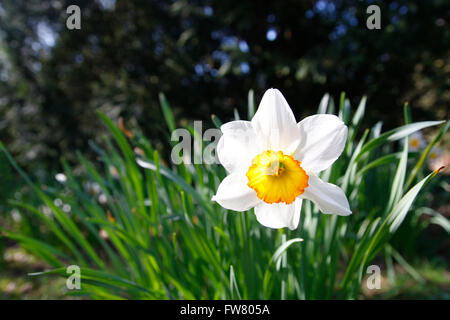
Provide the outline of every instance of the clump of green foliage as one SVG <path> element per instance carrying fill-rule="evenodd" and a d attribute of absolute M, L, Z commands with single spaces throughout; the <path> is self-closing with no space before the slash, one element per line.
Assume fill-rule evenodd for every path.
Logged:
<path fill-rule="evenodd" d="M 324 215 L 309 201 L 304 202 L 299 227 L 295 230 L 274 230 L 258 225 L 252 212 L 239 213 L 227 211 L 210 200 L 225 175 L 224 169 L 219 165 L 195 164 L 168 165 L 161 159 L 160 154 L 144 136 L 118 127 L 106 115 L 98 114 L 110 133 L 105 139 L 105 149 L 92 144 L 101 162 L 100 167 L 78 154 L 86 173 L 80 176 L 75 174 L 66 161 L 62 162 L 66 179 L 60 188 L 39 188 L 16 164 L 2 144 L 0 148 L 40 199 L 40 204 L 14 200 L 9 202 L 23 213 L 37 217 L 40 225 L 56 240 L 50 243 L 44 238 L 35 238 L 1 227 L 2 236 L 14 240 L 55 268 L 35 275 L 66 275 L 67 265 L 80 265 L 82 289 L 67 293 L 101 299 L 228 299 L 305 299 L 358 298 L 366 268 L 381 251 L 389 258 L 411 267 L 389 244 L 390 239 L 414 207 L 427 205 L 420 192 L 436 176 L 437 172 L 426 173 L 423 165 L 432 146 L 437 143 L 449 127 L 449 122 L 433 121 L 412 123 L 408 106 L 405 106 L 405 125 L 382 134 L 380 122 L 359 134 L 366 107 L 366 98 L 362 99 L 355 111 L 351 111 L 349 100 L 342 93 L 337 111 L 332 99 L 327 94 L 321 101 L 318 113 L 336 113 L 350 127 L 345 151 L 332 167 L 321 173 L 321 178 L 341 186 L 347 195 L 354 215 L 346 217 Z M 397 153 L 395 141 L 406 140 L 411 133 L 437 124 L 441 127 L 435 138 L 421 154 L 409 152 L 406 142 Z M 175 129 L 174 116 L 166 99 L 161 95 L 162 110 L 170 132 Z M 248 116 L 252 117 L 255 107 L 250 94 Z M 203 143 L 191 127 L 187 127 L 199 144 Z M 213 121 L 219 128 L 220 120 L 215 116 Z"/>

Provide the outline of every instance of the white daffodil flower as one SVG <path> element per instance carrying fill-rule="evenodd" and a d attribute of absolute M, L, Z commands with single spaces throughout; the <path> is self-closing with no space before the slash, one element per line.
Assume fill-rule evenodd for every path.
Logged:
<path fill-rule="evenodd" d="M 434 146 L 431 150 L 429 154 L 429 159 L 432 161 L 434 161 L 438 159 L 442 154 L 442 150 L 438 147 Z"/>
<path fill-rule="evenodd" d="M 409 150 L 412 151 L 418 151 L 426 146 L 426 142 L 423 135 L 420 131 L 418 131 L 411 134 L 409 141 Z"/>
<path fill-rule="evenodd" d="M 442 167 L 446 167 L 446 170 L 443 170 L 443 173 L 448 175 L 450 172 L 448 169 L 450 162 L 450 155 L 448 152 L 444 152 L 443 150 L 436 146 L 434 146 L 429 153 L 427 162 L 429 167 L 434 171 L 441 169 Z"/>
<path fill-rule="evenodd" d="M 228 210 L 245 211 L 253 208 L 258 222 L 267 227 L 296 229 L 299 223 L 302 200 L 307 199 L 313 201 L 323 213 L 343 215 L 351 214 L 348 201 L 342 189 L 335 185 L 322 181 L 316 174 L 326 169 L 341 155 L 345 145 L 348 131 L 346 125 L 335 115 L 322 114 L 310 116 L 297 123 L 293 113 L 281 92 L 276 89 L 269 89 L 265 93 L 256 113 L 251 121 L 231 121 L 221 126 L 222 135 L 217 146 L 218 158 L 229 174 L 220 184 L 216 194 L 212 199 Z"/>

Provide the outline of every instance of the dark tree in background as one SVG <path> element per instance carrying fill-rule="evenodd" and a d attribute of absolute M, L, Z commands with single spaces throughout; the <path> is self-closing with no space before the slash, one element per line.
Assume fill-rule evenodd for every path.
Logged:
<path fill-rule="evenodd" d="M 175 111 L 178 119 L 208 119 L 213 112 L 225 121 L 230 120 L 235 107 L 244 117 L 248 90 L 254 89 L 257 102 L 266 88 L 275 87 L 282 91 L 299 118 L 315 111 L 322 95 L 328 91 L 336 97 L 344 90 L 355 105 L 364 93 L 369 97 L 369 120 L 382 120 L 387 128 L 402 123 L 402 105 L 406 100 L 412 104 L 414 120 L 448 118 L 449 88 L 449 54 L 450 32 L 448 26 L 450 2 L 445 0 L 351 1 L 206 1 L 109 0 L 83 1 L 2 0 L 0 6 L 0 138 L 22 163 L 33 168 L 54 168 L 61 155 L 73 160 L 75 150 L 87 151 L 89 139 L 97 139 L 103 130 L 94 111 L 100 110 L 116 120 L 120 115 L 129 121 L 134 118 L 155 144 L 166 139 L 158 98 L 158 92 L 164 92 Z M 81 9 L 81 30 L 67 30 L 66 25 L 66 7 L 76 3 Z M 367 8 L 371 3 L 381 7 L 381 30 L 366 29 Z"/>

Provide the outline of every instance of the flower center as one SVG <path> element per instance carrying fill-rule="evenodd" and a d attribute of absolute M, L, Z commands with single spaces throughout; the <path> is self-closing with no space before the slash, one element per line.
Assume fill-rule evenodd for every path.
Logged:
<path fill-rule="evenodd" d="M 419 139 L 412 139 L 410 144 L 411 146 L 411 147 L 415 148 L 419 147 Z"/>
<path fill-rule="evenodd" d="M 308 187 L 308 176 L 301 166 L 301 162 L 295 160 L 292 156 L 286 155 L 280 151 L 277 152 L 269 150 L 258 155 L 252 160 L 252 164 L 249 168 L 246 175 L 248 179 L 248 186 L 256 191 L 258 198 L 268 203 L 277 203 L 284 202 L 288 204 L 292 203 L 297 197 L 303 193 L 305 188 Z"/>

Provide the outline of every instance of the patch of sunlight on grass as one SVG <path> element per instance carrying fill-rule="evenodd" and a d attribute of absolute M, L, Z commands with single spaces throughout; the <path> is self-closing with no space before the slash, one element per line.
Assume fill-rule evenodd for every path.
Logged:
<path fill-rule="evenodd" d="M 415 280 L 401 267 L 398 265 L 395 266 L 396 271 L 394 283 L 391 283 L 383 272 L 381 282 L 381 288 L 377 290 L 370 290 L 365 287 L 365 280 L 362 286 L 363 298 L 368 299 L 423 299 L 432 300 L 441 299 L 446 300 L 450 299 L 450 273 L 446 268 L 444 263 L 437 261 L 424 261 L 413 266 L 418 273 L 426 280 L 422 283 Z"/>
<path fill-rule="evenodd" d="M 4 255 L 4 259 L 5 265 L 1 272 L 0 283 L 0 300 L 5 299 L 23 299 L 27 300 L 32 299 L 73 299 L 75 298 L 65 295 L 66 291 L 65 279 L 61 278 L 37 277 L 31 277 L 27 274 L 31 272 L 41 271 L 50 267 L 46 264 L 35 257 L 29 254 L 23 249 L 16 247 L 6 248 Z"/>

